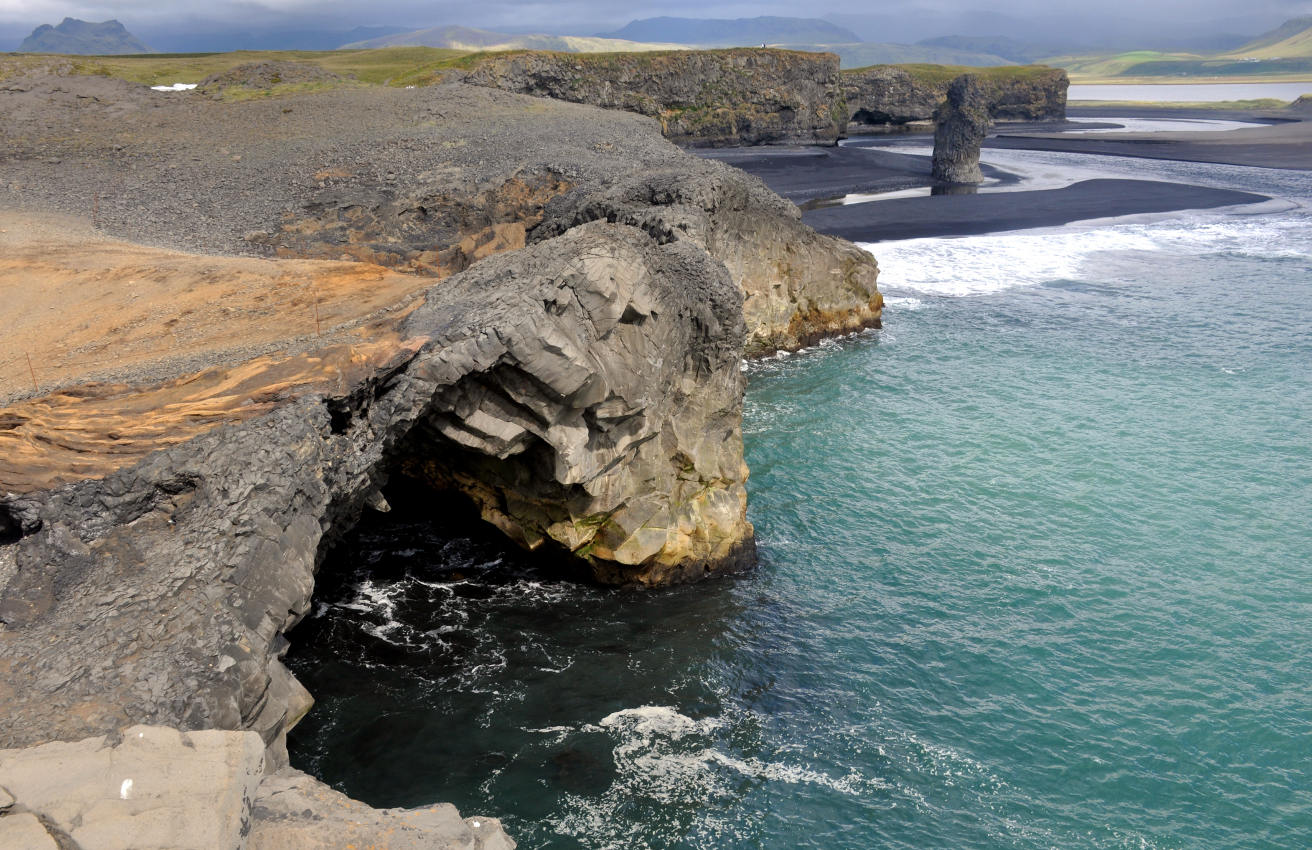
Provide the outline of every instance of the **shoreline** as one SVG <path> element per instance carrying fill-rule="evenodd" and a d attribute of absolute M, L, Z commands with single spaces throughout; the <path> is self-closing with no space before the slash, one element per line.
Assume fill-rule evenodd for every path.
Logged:
<path fill-rule="evenodd" d="M 802 208 L 803 221 L 820 232 L 866 243 L 913 238 L 961 236 L 1069 224 L 1077 221 L 1248 204 L 1271 200 L 1266 195 L 1159 180 L 1107 179 L 1082 180 L 1061 188 L 974 192 L 972 186 L 930 196 L 877 198 L 861 203 L 816 205 L 852 194 L 879 194 L 931 188 L 929 156 L 899 152 L 895 146 L 877 146 L 863 140 L 832 148 L 742 149 L 702 154 L 745 170 L 765 181 L 770 188 Z M 1298 116 L 1261 111 L 1227 110 L 1222 112 L 1154 105 L 1133 109 L 1102 107 L 1070 110 L 1072 117 L 1113 119 L 1119 117 L 1263 121 L 1267 126 L 1215 132 L 1104 133 L 1076 136 L 1050 131 L 1055 128 L 1091 125 L 1022 123 L 996 125 L 984 145 L 985 149 L 1045 151 L 1249 166 L 1312 169 L 1312 125 Z M 1022 177 L 983 162 L 981 168 L 992 185 L 1022 182 Z M 931 141 L 926 134 L 897 135 L 898 140 Z M 1111 120 L 1094 126 L 1115 126 Z"/>
<path fill-rule="evenodd" d="M 1193 209 L 1209 209 L 1269 201 L 1266 195 L 1149 180 L 1097 179 L 1082 181 L 1065 188 L 1031 191 L 902 198 L 812 210 L 803 214 L 803 221 L 821 232 L 864 243 L 920 238 L 962 236 L 1063 225 L 1077 221 Z"/>

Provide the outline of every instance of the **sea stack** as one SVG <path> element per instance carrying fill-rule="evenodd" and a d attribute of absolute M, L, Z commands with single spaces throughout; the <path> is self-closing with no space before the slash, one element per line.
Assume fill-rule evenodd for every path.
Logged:
<path fill-rule="evenodd" d="M 933 180 L 943 183 L 964 184 L 977 184 L 983 180 L 979 165 L 980 148 L 990 125 L 987 92 L 976 75 L 966 74 L 955 79 L 949 86 L 946 98 L 934 113 L 936 123 L 932 170 Z"/>

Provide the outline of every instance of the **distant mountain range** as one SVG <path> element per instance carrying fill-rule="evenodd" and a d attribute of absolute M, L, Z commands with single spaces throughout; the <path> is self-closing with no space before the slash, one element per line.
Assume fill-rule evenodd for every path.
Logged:
<path fill-rule="evenodd" d="M 134 36 L 117 20 L 93 23 L 66 17 L 58 26 L 44 25 L 38 26 L 21 44 L 18 52 L 88 55 L 115 55 L 152 53 L 154 51 Z"/>
<path fill-rule="evenodd" d="M 828 44 L 861 42 L 862 38 L 852 31 L 821 19 L 764 16 L 748 19 L 703 19 L 672 17 L 660 17 L 633 21 L 617 31 L 598 34 L 602 37 L 644 42 L 657 42 L 704 46 L 754 46 L 762 44 Z"/>
<path fill-rule="evenodd" d="M 569 52 L 626 52 L 665 49 L 683 49 L 683 45 L 671 43 L 657 44 L 601 37 L 537 34 L 512 34 L 459 26 L 445 26 L 397 33 L 344 44 L 343 49 L 360 49 L 405 46 L 423 46 L 475 51 L 494 51 L 524 49 Z"/>

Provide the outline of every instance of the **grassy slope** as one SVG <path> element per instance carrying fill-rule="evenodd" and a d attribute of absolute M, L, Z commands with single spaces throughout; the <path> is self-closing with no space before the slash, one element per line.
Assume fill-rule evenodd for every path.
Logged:
<path fill-rule="evenodd" d="M 1045 63 L 1066 68 L 1075 84 L 1140 83 L 1260 82 L 1312 80 L 1312 18 L 1302 18 L 1290 21 L 1273 31 L 1235 50 L 1222 54 L 1204 55 L 1143 50 L 1111 55 L 1062 56 L 1043 59 Z"/>
<path fill-rule="evenodd" d="M 1274 30 L 1253 41 L 1223 55 L 1226 58 L 1243 59 L 1247 58 L 1268 59 L 1303 57 L 1312 57 L 1312 17 L 1292 19 Z"/>

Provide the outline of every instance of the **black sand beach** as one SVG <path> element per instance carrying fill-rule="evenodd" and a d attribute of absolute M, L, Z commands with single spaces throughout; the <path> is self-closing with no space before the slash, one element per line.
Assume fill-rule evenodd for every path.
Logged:
<path fill-rule="evenodd" d="M 1112 179 L 1087 180 L 1059 189 L 933 195 L 809 209 L 818 201 L 860 193 L 883 193 L 931 186 L 929 156 L 899 153 L 893 148 L 871 147 L 885 141 L 865 138 L 834 148 L 757 148 L 703 153 L 757 175 L 778 193 L 804 207 L 804 222 L 820 231 L 860 242 L 974 234 L 1057 225 L 1090 219 L 1246 204 L 1266 200 L 1265 196 L 1171 182 Z M 999 125 L 984 147 L 1048 151 L 1312 170 L 1312 123 L 1276 113 L 1145 107 L 1102 107 L 1094 109 L 1071 108 L 1072 117 L 1113 119 L 1117 117 L 1242 120 L 1268 123 L 1261 127 L 1214 132 L 1101 133 L 1096 136 L 1063 134 L 1051 130 L 1091 124 Z M 987 179 L 1016 183 L 1017 177 L 986 165 L 984 171 Z M 897 140 L 933 144 L 926 134 L 896 136 Z"/>
<path fill-rule="evenodd" d="M 1264 201 L 1266 196 L 1159 181 L 1096 179 L 1081 182 L 1061 189 L 905 198 L 824 208 L 805 212 L 802 220 L 819 231 L 861 243 L 935 236 L 960 236 L 1059 225 L 1076 221 L 1114 216 L 1209 208 Z"/>

